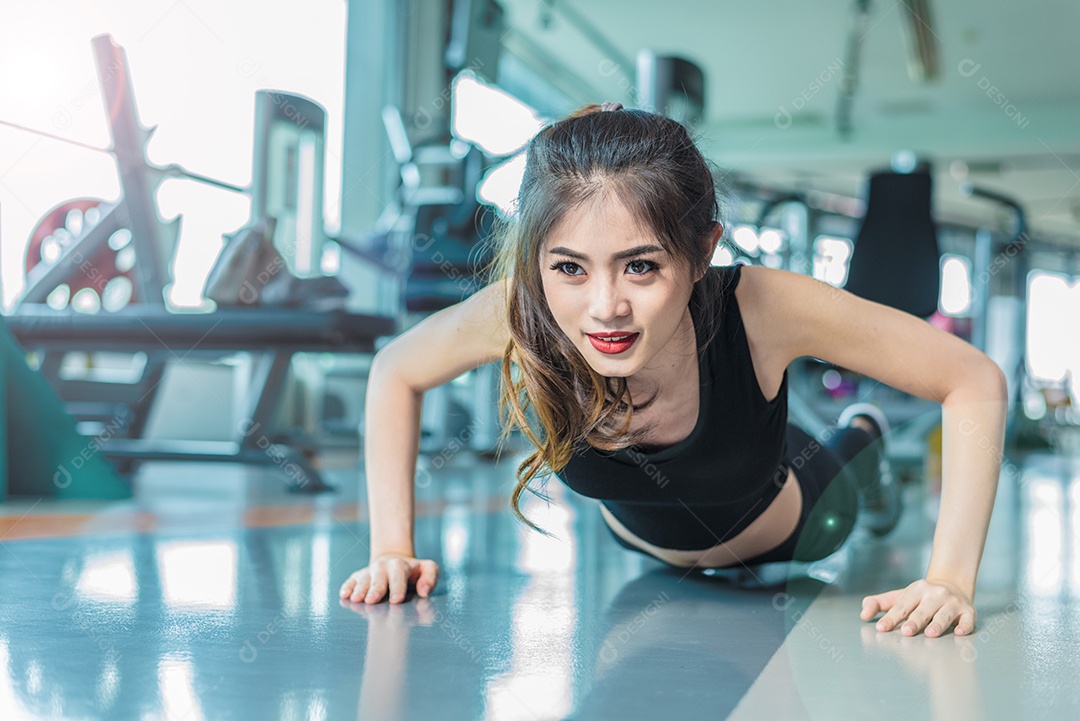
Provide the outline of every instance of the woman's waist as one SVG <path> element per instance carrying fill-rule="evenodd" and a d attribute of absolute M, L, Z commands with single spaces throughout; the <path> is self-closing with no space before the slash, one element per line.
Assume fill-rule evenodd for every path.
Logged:
<path fill-rule="evenodd" d="M 794 476 L 790 476 L 774 498 L 756 504 L 738 521 L 697 513 L 689 520 L 674 526 L 654 516 L 650 526 L 639 527 L 634 517 L 625 515 L 623 507 L 612 512 L 604 502 L 599 506 L 608 527 L 624 543 L 673 565 L 685 568 L 726 568 L 768 552 L 786 541 L 797 527 L 801 510 L 801 493 Z"/>
<path fill-rule="evenodd" d="M 780 486 L 771 486 L 757 496 L 722 504 L 691 504 L 687 503 L 663 504 L 601 500 L 601 504 L 608 514 L 618 520 L 624 530 L 632 534 L 635 540 L 650 545 L 649 552 L 657 550 L 689 553 L 696 552 L 701 553 L 730 543 L 741 549 L 753 537 L 760 536 L 762 532 L 751 532 L 751 526 L 766 520 L 761 517 L 771 512 L 789 516 L 773 506 L 786 486 L 782 482 Z"/>

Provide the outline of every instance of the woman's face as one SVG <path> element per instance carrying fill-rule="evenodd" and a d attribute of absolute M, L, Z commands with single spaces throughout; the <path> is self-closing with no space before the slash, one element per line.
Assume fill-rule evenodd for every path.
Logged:
<path fill-rule="evenodd" d="M 566 215 L 553 230 L 540 252 L 540 271 L 546 299 L 556 323 L 597 373 L 609 377 L 661 378 L 674 369 L 681 369 L 694 350 L 693 327 L 688 308 L 693 283 L 688 265 L 666 252 L 652 231 L 638 223 L 615 194 L 602 194 Z M 627 337 L 620 341 L 605 341 L 595 334 L 614 334 Z"/>

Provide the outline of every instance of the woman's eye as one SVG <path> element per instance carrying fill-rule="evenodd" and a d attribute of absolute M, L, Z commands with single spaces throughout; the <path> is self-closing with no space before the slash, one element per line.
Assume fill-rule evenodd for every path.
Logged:
<path fill-rule="evenodd" d="M 642 275 L 659 266 L 649 261 L 641 260 L 634 260 L 627 264 L 627 268 L 630 269 L 633 274 Z M 637 271 L 633 270 L 637 267 Z"/>
<path fill-rule="evenodd" d="M 567 272 L 565 268 L 574 268 L 581 269 L 578 264 L 571 262 L 557 262 L 551 266 L 551 270 L 557 270 L 571 276 L 578 275 L 574 272 Z"/>

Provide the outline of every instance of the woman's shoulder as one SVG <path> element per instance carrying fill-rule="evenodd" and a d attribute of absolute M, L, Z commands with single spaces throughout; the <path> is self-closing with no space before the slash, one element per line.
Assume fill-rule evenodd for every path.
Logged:
<path fill-rule="evenodd" d="M 776 313 L 778 296 L 791 291 L 787 286 L 786 271 L 745 264 L 738 264 L 729 266 L 714 266 L 710 270 L 713 277 L 704 292 L 712 296 L 712 305 L 716 308 L 717 314 L 726 316 L 737 315 L 744 322 L 749 315 L 764 319 Z"/>
<path fill-rule="evenodd" d="M 734 265 L 730 266 L 710 266 L 705 275 L 698 284 L 697 291 L 706 305 L 724 305 L 724 301 L 731 295 L 739 285 L 742 272 L 742 265 Z"/>
<path fill-rule="evenodd" d="M 784 271 L 762 266 L 745 265 L 731 268 L 730 292 L 735 298 L 742 312 L 766 311 L 769 304 L 770 297 L 778 293 L 783 293 L 785 284 Z"/>
<path fill-rule="evenodd" d="M 745 301 L 759 305 L 767 301 L 769 297 L 780 297 L 794 292 L 791 283 L 793 278 L 800 275 L 783 269 L 776 269 L 763 266 L 741 265 L 741 270 L 733 272 L 732 291 L 737 287 L 737 295 L 741 305 Z"/>
<path fill-rule="evenodd" d="M 762 355 L 777 354 L 789 360 L 795 356 L 787 357 L 789 340 L 799 332 L 799 322 L 792 317 L 791 308 L 798 308 L 804 296 L 799 293 L 807 277 L 791 271 L 760 266 L 747 265 L 741 269 L 737 291 L 733 293 L 740 315 L 749 335 L 753 336 L 756 344 L 763 349 Z"/>

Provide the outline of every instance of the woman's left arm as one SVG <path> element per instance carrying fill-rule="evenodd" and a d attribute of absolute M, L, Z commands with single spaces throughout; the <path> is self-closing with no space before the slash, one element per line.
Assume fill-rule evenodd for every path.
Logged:
<path fill-rule="evenodd" d="M 977 578 L 997 489 L 1003 450 L 1007 398 L 1003 377 L 995 365 L 989 373 L 974 372 L 969 382 L 952 390 L 942 403 L 943 462 L 941 503 L 926 577 L 902 588 L 864 598 L 861 613 L 863 620 L 871 620 L 881 611 L 887 612 L 877 623 L 878 630 L 889 631 L 899 626 L 903 634 L 913 635 L 924 629 L 927 636 L 941 636 L 956 622 L 956 635 L 970 635 L 975 629 L 976 613 L 973 605 Z"/>
<path fill-rule="evenodd" d="M 1006 381 L 998 366 L 974 346 L 910 314 L 864 299 L 813 278 L 788 271 L 753 266 L 744 268 L 739 290 L 740 308 L 764 320 L 756 325 L 770 329 L 761 350 L 785 363 L 803 356 L 818 358 L 877 380 L 899 390 L 942 404 L 943 458 L 941 503 L 927 575 L 907 587 L 865 597 L 860 615 L 866 621 L 885 611 L 877 627 L 884 632 L 900 626 L 903 633 L 914 634 L 925 628 L 928 636 L 940 636 L 955 622 L 958 634 L 971 634 L 975 626 L 974 593 L 1000 474 L 1007 403 Z"/>

